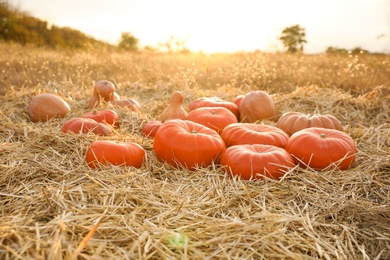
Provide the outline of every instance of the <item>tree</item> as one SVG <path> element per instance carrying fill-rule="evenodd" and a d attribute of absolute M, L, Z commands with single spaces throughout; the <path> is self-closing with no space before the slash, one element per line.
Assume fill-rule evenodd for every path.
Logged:
<path fill-rule="evenodd" d="M 170 36 L 168 40 L 164 42 L 160 43 L 162 42 L 159 43 L 160 49 L 165 49 L 170 53 L 189 53 L 190 51 L 186 46 L 187 42 L 189 39 L 189 37 L 179 38 L 181 37 L 175 36 Z"/>
<path fill-rule="evenodd" d="M 307 42 L 305 38 L 305 29 L 301 27 L 298 24 L 290 27 L 286 27 L 282 32 L 279 38 L 279 39 L 287 50 L 288 53 L 291 53 L 302 52 L 304 47 L 303 45 Z"/>
<path fill-rule="evenodd" d="M 129 32 L 122 32 L 120 41 L 118 45 L 119 48 L 130 51 L 136 51 L 138 48 L 138 44 L 139 40 Z"/>

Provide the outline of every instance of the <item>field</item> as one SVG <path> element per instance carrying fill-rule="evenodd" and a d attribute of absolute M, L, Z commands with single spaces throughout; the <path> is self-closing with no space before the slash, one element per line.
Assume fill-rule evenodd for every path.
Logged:
<path fill-rule="evenodd" d="M 131 53 L 105 50 L 57 51 L 0 44 L 0 259 L 390 259 L 390 55 L 347 55 L 341 56 L 252 53 L 220 54 L 186 54 Z M 320 171 L 295 167 L 281 180 L 245 181 L 228 176 L 222 168 L 216 165 L 191 171 L 176 169 L 157 160 L 153 153 L 153 139 L 141 137 L 141 127 L 148 121 L 156 119 L 169 102 L 174 90 L 181 90 L 184 96 L 184 109 L 195 98 L 216 96 L 231 101 L 238 95 L 253 90 L 266 90 L 275 100 L 279 114 L 289 111 L 335 115 L 342 123 L 345 131 L 355 140 L 358 148 L 357 159 L 349 170 L 342 171 L 332 169 Z M 105 79 L 115 83 L 118 94 L 123 98 L 135 98 L 142 106 L 142 113 L 136 113 L 124 108 L 114 108 L 121 119 L 121 127 L 110 137 L 99 137 L 93 134 L 65 134 L 61 132 L 62 125 L 68 118 L 79 116 L 88 111 L 88 102 L 95 81 Z M 85 152 L 95 139 L 102 139 L 137 142 L 147 151 L 148 161 L 139 169 L 115 166 L 91 170 L 85 162 Z M 45 92 L 56 93 L 69 103 L 73 111 L 65 118 L 41 123 L 32 123 L 27 112 L 29 101 L 34 95 Z"/>

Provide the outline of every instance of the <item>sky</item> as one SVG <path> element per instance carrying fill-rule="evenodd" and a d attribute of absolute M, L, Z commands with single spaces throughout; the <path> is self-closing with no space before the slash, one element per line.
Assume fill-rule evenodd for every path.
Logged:
<path fill-rule="evenodd" d="M 193 51 L 202 51 L 208 53 L 217 52 L 255 51 L 253 50 L 270 51 L 284 50 L 278 38 L 284 28 L 298 24 L 305 29 L 307 43 L 304 47 L 304 53 L 324 53 L 327 47 L 332 47 L 348 49 L 359 47 L 372 52 L 383 52 L 390 53 L 390 0 L 205 0 L 49 0 L 8 0 L 13 6 L 31 15 L 59 26 L 67 26 L 81 31 L 97 39 L 114 44 L 118 44 L 122 32 L 130 32 L 139 40 L 139 46 L 158 46 L 159 43 L 168 41 L 169 37 L 173 36 L 186 41 L 186 47 Z"/>

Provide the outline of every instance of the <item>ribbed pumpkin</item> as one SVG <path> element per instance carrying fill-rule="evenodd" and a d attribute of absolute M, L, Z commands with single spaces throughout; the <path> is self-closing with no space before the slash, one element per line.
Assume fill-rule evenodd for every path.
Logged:
<path fill-rule="evenodd" d="M 193 100 L 188 106 L 189 110 L 191 111 L 200 107 L 224 107 L 228 109 L 235 115 L 238 120 L 239 116 L 239 109 L 237 105 L 234 102 L 226 101 L 218 97 L 203 97 Z"/>
<path fill-rule="evenodd" d="M 304 168 L 307 166 L 314 169 L 324 169 L 330 167 L 335 167 L 341 170 L 348 169 L 354 161 L 356 157 L 357 149 L 356 144 L 350 136 L 344 132 L 338 130 L 314 127 L 303 129 L 293 134 L 289 139 L 285 147 L 286 151 L 292 155 L 298 164 Z"/>
<path fill-rule="evenodd" d="M 343 132 L 343 127 L 341 123 L 335 116 L 327 114 L 322 115 L 320 114 L 309 115 L 299 112 L 285 112 L 279 119 L 276 126 L 286 132 L 290 136 L 296 132 L 303 129 L 313 127 L 318 127 L 330 129 L 335 129 Z"/>
<path fill-rule="evenodd" d="M 188 115 L 188 120 L 201 124 L 214 130 L 219 133 L 227 126 L 234 123 L 237 123 L 238 121 L 235 115 L 231 111 L 226 108 L 222 107 L 201 107 L 191 111 Z"/>
<path fill-rule="evenodd" d="M 235 123 L 227 126 L 221 131 L 221 136 L 225 143 L 227 147 L 235 145 L 248 144 L 262 144 L 273 145 L 279 147 L 284 148 L 287 143 L 289 136 L 282 130 L 274 126 L 262 124 L 250 123 Z"/>
<path fill-rule="evenodd" d="M 159 160 L 166 162 L 177 168 L 187 168 L 194 171 L 197 167 L 206 167 L 213 163 L 218 163 L 220 157 L 226 148 L 225 144 L 221 137 L 213 130 L 200 124 L 187 120 L 173 119 L 165 122 L 160 126 L 155 136 L 153 145 L 154 153 Z"/>
<path fill-rule="evenodd" d="M 146 160 L 146 155 L 145 151 L 139 144 L 131 142 L 118 142 L 107 140 L 97 140 L 92 143 L 91 147 L 87 150 L 86 157 L 86 161 L 89 167 L 93 168 L 97 168 L 101 166 L 111 165 L 122 166 L 131 166 L 136 168 L 140 168 Z"/>
<path fill-rule="evenodd" d="M 266 177 L 274 179 L 279 179 L 287 173 L 289 169 L 295 166 L 293 157 L 286 151 L 282 148 L 270 145 L 256 144 L 246 144 L 244 145 L 236 145 L 227 148 L 221 157 L 220 164 L 225 167 L 227 172 L 232 176 L 236 175 L 243 179 L 248 180 L 264 179 Z"/>
<path fill-rule="evenodd" d="M 92 133 L 103 136 L 111 135 L 112 131 L 110 127 L 106 124 L 97 122 L 90 118 L 86 118 L 78 117 L 76 118 L 72 118 L 70 119 L 63 125 L 62 130 L 65 133 L 70 133 L 83 134 Z"/>
<path fill-rule="evenodd" d="M 241 122 L 249 123 L 253 123 L 258 121 L 267 120 L 276 120 L 277 116 L 277 109 L 275 103 L 273 99 L 267 92 L 263 91 L 251 91 L 244 96 L 241 100 L 239 109 Z"/>

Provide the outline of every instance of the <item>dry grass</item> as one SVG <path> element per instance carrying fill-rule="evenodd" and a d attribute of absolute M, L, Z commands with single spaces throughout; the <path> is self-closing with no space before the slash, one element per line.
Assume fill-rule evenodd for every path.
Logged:
<path fill-rule="evenodd" d="M 80 52 L 58 52 L 0 44 L 0 170 L 0 259 L 390 259 L 390 56 L 290 56 L 281 54 L 183 55 L 111 53 L 103 50 Z M 174 90 L 181 90 L 185 96 L 185 106 L 192 100 L 201 96 L 218 96 L 231 101 L 236 95 L 257 89 L 266 90 L 275 98 L 280 113 L 288 111 L 299 111 L 307 113 L 328 113 L 337 116 L 357 143 L 358 149 L 357 159 L 352 168 L 345 171 L 329 170 L 320 172 L 310 169 L 293 168 L 283 180 L 250 182 L 228 177 L 217 165 L 195 171 L 177 170 L 159 161 L 154 157 L 152 140 L 141 138 L 140 129 L 146 121 L 156 118 L 165 107 Z M 144 113 L 136 114 L 124 109 L 116 109 L 122 120 L 120 129 L 111 137 L 64 134 L 60 130 L 64 120 L 87 112 L 87 104 L 94 80 L 106 79 L 116 83 L 118 93 L 123 97 L 137 98 L 142 105 Z M 90 170 L 84 161 L 84 155 L 91 142 L 97 138 L 137 142 L 147 150 L 149 161 L 140 169 L 118 167 Z M 30 123 L 26 108 L 31 97 L 40 92 L 56 92 L 69 102 L 73 112 L 66 118 L 42 123 Z"/>

